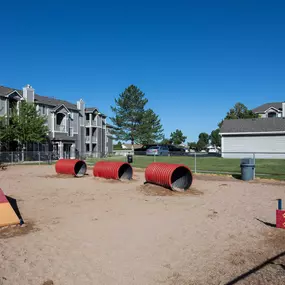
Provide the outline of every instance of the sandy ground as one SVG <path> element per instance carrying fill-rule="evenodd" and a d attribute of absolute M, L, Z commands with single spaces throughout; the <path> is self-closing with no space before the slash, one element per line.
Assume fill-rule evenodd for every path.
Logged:
<path fill-rule="evenodd" d="M 285 184 L 275 183 L 248 183 L 226 178 L 206 176 L 199 176 L 193 182 L 193 190 L 185 194 L 171 192 L 152 185 L 144 185 L 143 172 L 137 171 L 132 182 L 108 181 L 91 177 L 91 172 L 83 178 L 67 178 L 63 176 L 57 177 L 54 172 L 54 166 L 14 166 L 0 172 L 0 186 L 6 194 L 16 199 L 22 215 L 26 223 L 26 227 L 5 228 L 0 230 L 0 284 L 72 285 L 97 284 L 148 285 L 157 284 L 168 285 L 217 284 L 285 284 L 285 230 L 274 228 L 275 218 L 276 198 L 285 198 Z"/>

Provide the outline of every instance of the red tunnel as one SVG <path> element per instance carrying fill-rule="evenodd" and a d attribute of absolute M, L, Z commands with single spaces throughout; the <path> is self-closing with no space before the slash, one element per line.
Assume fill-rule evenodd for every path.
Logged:
<path fill-rule="evenodd" d="M 55 166 L 55 169 L 58 174 L 68 174 L 73 175 L 77 177 L 81 177 L 85 175 L 87 170 L 87 167 L 85 162 L 81 160 L 73 159 L 61 159 L 59 160 L 58 160 Z"/>
<path fill-rule="evenodd" d="M 187 166 L 180 164 L 158 163 L 152 163 L 146 168 L 145 175 L 146 182 L 156 184 L 168 188 L 172 190 L 183 191 L 187 190 L 192 184 L 193 178 L 191 171 Z"/>
<path fill-rule="evenodd" d="M 128 179 L 128 180 L 132 179 L 133 171 L 131 165 L 128 163 L 122 162 L 102 161 L 98 161 L 94 166 L 93 171 L 93 175 L 96 177 L 100 177 L 108 179 Z"/>

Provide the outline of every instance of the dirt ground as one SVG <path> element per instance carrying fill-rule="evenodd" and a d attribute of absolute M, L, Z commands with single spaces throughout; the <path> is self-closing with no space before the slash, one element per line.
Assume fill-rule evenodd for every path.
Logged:
<path fill-rule="evenodd" d="M 243 182 L 228 178 L 209 176 L 197 176 L 192 186 L 192 191 L 185 193 L 174 193 L 154 185 L 143 185 L 144 179 L 142 171 L 135 172 L 134 180 L 130 182 L 110 181 L 94 178 L 91 171 L 83 178 L 77 178 L 55 175 L 54 166 L 14 166 L 0 172 L 0 186 L 7 196 L 15 197 L 26 227 L 19 226 L 0 229 L 0 284 L 71 285 L 97 284 L 102 285 L 147 285 L 160 284 L 164 285 L 223 284 L 285 284 L 285 230 L 274 228 L 275 220 L 276 198 L 285 198 L 285 183 Z"/>

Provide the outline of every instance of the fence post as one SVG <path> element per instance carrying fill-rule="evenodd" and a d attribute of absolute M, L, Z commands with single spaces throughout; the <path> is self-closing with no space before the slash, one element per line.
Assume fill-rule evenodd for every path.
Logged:
<path fill-rule="evenodd" d="M 11 164 L 13 164 L 13 152 L 11 152 Z"/>
<path fill-rule="evenodd" d="M 196 150 L 194 153 L 194 173 L 198 172 L 197 171 L 197 166 L 196 163 L 197 165 L 196 156 Z"/>
<path fill-rule="evenodd" d="M 255 153 L 253 153 L 253 160 L 254 166 L 253 179 L 255 179 L 256 173 L 256 167 L 255 163 L 256 165 Z"/>
<path fill-rule="evenodd" d="M 38 156 L 39 166 L 41 163 L 40 158 L 41 160 L 40 153 L 41 152 L 38 152 Z"/>

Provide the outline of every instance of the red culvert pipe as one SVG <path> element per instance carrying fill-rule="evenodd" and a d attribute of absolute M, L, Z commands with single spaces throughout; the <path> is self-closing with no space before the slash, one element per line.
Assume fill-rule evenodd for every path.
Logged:
<path fill-rule="evenodd" d="M 61 159 L 59 160 L 58 160 L 55 166 L 55 169 L 58 174 L 68 174 L 73 175 L 77 177 L 81 177 L 85 175 L 87 170 L 87 167 L 85 162 L 81 160 L 75 159 Z"/>
<path fill-rule="evenodd" d="M 96 177 L 100 177 L 108 179 L 128 179 L 128 180 L 132 179 L 133 171 L 133 170 L 130 164 L 125 162 L 121 162 L 103 161 L 98 161 L 94 166 L 93 171 L 93 175 Z"/>
<path fill-rule="evenodd" d="M 190 169 L 186 166 L 182 164 L 175 164 L 153 162 L 146 168 L 145 175 L 146 182 L 159 185 L 168 188 L 172 190 L 180 191 L 184 191 L 188 189 L 191 185 L 193 180 L 193 176 Z"/>

